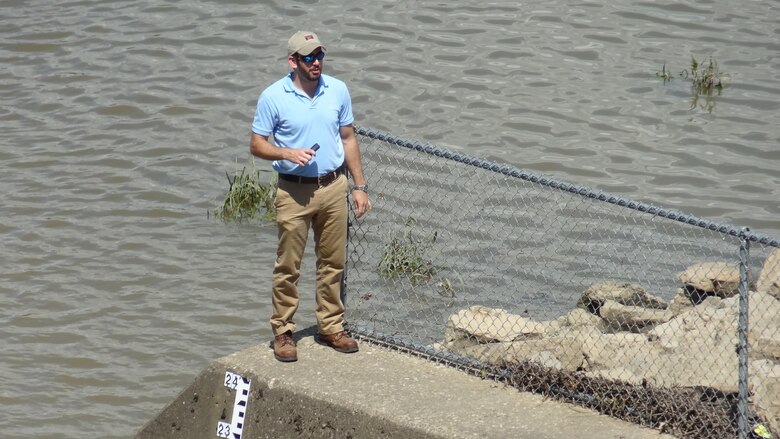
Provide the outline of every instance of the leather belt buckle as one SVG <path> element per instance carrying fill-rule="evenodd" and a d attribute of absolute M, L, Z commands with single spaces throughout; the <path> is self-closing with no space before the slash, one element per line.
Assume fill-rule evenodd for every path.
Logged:
<path fill-rule="evenodd" d="M 345 173 L 344 165 L 343 165 L 333 171 L 322 175 L 309 177 L 293 175 L 282 173 L 279 174 L 279 178 L 282 180 L 294 182 L 300 184 L 316 184 L 318 188 L 321 188 L 329 185 L 335 181 L 339 176 Z"/>
<path fill-rule="evenodd" d="M 329 173 L 321 175 L 317 177 L 317 183 L 319 188 L 327 186 L 334 182 L 340 174 L 341 167 Z"/>

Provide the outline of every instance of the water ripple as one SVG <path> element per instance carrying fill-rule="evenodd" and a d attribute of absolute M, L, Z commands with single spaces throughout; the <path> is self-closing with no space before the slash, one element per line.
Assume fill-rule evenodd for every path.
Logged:
<path fill-rule="evenodd" d="M 212 359 L 270 338 L 268 288 L 276 237 L 274 225 L 222 225 L 210 216 L 227 189 L 226 175 L 248 164 L 249 123 L 261 88 L 287 73 L 285 38 L 299 27 L 313 27 L 328 44 L 327 69 L 349 84 L 358 123 L 642 200 L 780 236 L 780 190 L 777 111 L 780 92 L 778 5 L 767 0 L 733 6 L 730 2 L 529 2 L 382 2 L 199 0 L 191 2 L 3 2 L 0 32 L 0 119 L 3 125 L 0 178 L 5 195 L 0 201 L 0 346 L 6 382 L 0 403 L 22 437 L 129 437 Z M 691 56 L 703 61 L 713 56 L 733 83 L 711 100 L 713 111 L 693 100 L 689 83 L 679 77 L 665 84 L 654 76 L 664 63 L 676 71 L 689 67 Z M 299 312 L 302 324 L 313 323 L 312 304 L 306 301 Z M 313 273 L 305 272 L 300 281 L 303 289 L 313 289 Z"/>

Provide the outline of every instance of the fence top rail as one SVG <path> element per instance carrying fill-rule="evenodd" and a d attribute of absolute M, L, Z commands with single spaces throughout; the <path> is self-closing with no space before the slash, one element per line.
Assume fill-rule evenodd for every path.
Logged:
<path fill-rule="evenodd" d="M 566 192 L 650 214 L 728 235 L 769 246 L 780 248 L 780 240 L 764 234 L 752 232 L 749 228 L 717 223 L 709 220 L 675 210 L 663 208 L 630 199 L 580 185 L 570 183 L 508 165 L 496 163 L 473 156 L 448 150 L 443 148 L 399 137 L 379 130 L 361 126 L 356 126 L 357 134 L 381 141 L 428 154 L 484 169 L 511 177 L 521 179 Z"/>

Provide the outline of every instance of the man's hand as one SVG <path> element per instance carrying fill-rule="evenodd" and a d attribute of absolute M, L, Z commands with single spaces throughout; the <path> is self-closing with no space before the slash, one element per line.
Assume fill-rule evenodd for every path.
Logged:
<path fill-rule="evenodd" d="M 298 165 L 304 166 L 308 164 L 316 154 L 316 150 L 307 148 L 280 148 L 270 143 L 267 136 L 262 136 L 253 132 L 250 141 L 250 152 L 255 156 L 268 160 L 286 160 Z"/>
<path fill-rule="evenodd" d="M 284 152 L 285 159 L 293 163 L 303 166 L 307 165 L 312 159 L 315 154 L 316 156 L 316 151 L 312 149 L 306 148 L 286 148 Z"/>
<path fill-rule="evenodd" d="M 356 213 L 356 218 L 359 219 L 365 215 L 372 207 L 369 199 L 367 193 L 361 190 L 352 190 L 352 196 L 354 204 L 354 209 Z"/>

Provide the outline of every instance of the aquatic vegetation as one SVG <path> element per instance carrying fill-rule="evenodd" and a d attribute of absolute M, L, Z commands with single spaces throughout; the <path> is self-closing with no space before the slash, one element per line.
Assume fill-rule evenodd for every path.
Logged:
<path fill-rule="evenodd" d="M 391 279 L 407 275 L 414 286 L 422 280 L 429 280 L 434 276 L 439 268 L 425 255 L 436 241 L 438 233 L 434 232 L 431 238 L 427 240 L 417 238 L 413 238 L 411 226 L 417 222 L 411 217 L 405 222 L 406 230 L 399 236 L 393 236 L 385 246 L 382 258 L 378 265 L 378 272 L 384 279 Z"/>
<path fill-rule="evenodd" d="M 401 277 L 408 277 L 412 286 L 425 285 L 434 287 L 439 295 L 448 299 L 446 306 L 451 306 L 456 296 L 457 290 L 452 280 L 441 275 L 436 281 L 433 277 L 448 267 L 436 265 L 427 255 L 435 243 L 439 233 L 434 231 L 430 239 L 412 238 L 412 227 L 417 221 L 410 217 L 405 222 L 406 230 L 402 231 L 400 236 L 393 236 L 385 246 L 382 258 L 377 268 L 380 276 L 386 279 L 393 279 Z M 459 274 L 455 273 L 459 286 L 464 287 L 464 281 Z"/>
<path fill-rule="evenodd" d="M 266 185 L 261 183 L 260 172 L 252 161 L 252 168 L 249 172 L 245 166 L 240 172 L 236 171 L 232 179 L 226 172 L 229 187 L 223 204 L 214 211 L 214 216 L 224 222 L 231 221 L 240 222 L 257 218 L 269 221 L 275 220 L 276 216 L 274 205 L 278 175 L 274 173 L 270 183 Z"/>
<path fill-rule="evenodd" d="M 714 100 L 712 99 L 714 94 L 720 95 L 721 91 L 729 85 L 731 78 L 729 74 L 720 71 L 717 61 L 710 57 L 708 65 L 700 64 L 692 55 L 691 60 L 690 70 L 686 69 L 682 70 L 676 75 L 663 64 L 660 72 L 656 72 L 656 77 L 663 79 L 664 83 L 671 81 L 676 76 L 685 79 L 691 79 L 692 83 L 692 101 L 690 109 L 693 109 L 700 105 L 699 101 L 702 96 L 706 98 L 701 107 L 711 112 L 714 107 Z"/>
<path fill-rule="evenodd" d="M 693 87 L 697 94 L 712 94 L 716 89 L 719 94 L 721 90 L 728 85 L 730 78 L 728 74 L 720 72 L 717 61 L 710 57 L 709 64 L 705 67 L 699 68 L 703 66 L 698 63 L 692 56 L 690 77 L 693 81 Z"/>
<path fill-rule="evenodd" d="M 656 76 L 661 78 L 665 81 L 663 82 L 671 81 L 673 77 L 673 75 L 670 71 L 666 70 L 666 64 L 665 62 L 662 66 L 662 71 L 660 72 L 656 72 Z"/>

